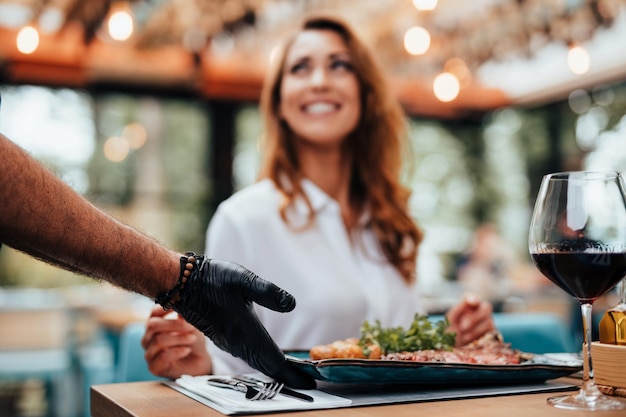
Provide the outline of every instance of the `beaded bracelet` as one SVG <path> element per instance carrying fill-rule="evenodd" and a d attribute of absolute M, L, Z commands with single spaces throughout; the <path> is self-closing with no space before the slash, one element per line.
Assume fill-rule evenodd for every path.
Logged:
<path fill-rule="evenodd" d="M 160 296 L 156 297 L 155 302 L 163 306 L 164 310 L 171 310 L 173 305 L 180 300 L 182 291 L 193 271 L 196 260 L 194 252 L 187 252 L 185 255 L 180 257 L 180 264 L 181 272 L 177 283 L 175 287 Z"/>

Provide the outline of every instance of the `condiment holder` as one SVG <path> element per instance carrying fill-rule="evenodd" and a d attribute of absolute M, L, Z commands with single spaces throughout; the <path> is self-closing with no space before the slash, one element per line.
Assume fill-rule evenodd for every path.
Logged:
<path fill-rule="evenodd" d="M 598 342 L 592 342 L 591 347 L 591 352 L 593 360 L 594 377 L 595 382 L 603 393 L 622 397 L 626 397 L 626 346 L 622 345 L 609 344 Z"/>

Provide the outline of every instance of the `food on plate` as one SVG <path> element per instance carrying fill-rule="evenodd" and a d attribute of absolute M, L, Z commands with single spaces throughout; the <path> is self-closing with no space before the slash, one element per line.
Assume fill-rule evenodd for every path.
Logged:
<path fill-rule="evenodd" d="M 455 344 L 455 333 L 446 331 L 450 323 L 445 319 L 434 323 L 427 316 L 416 314 L 408 330 L 401 327 L 383 327 L 379 320 L 372 324 L 366 321 L 361 325 L 361 337 L 335 341 L 330 344 L 315 346 L 309 352 L 312 359 L 344 358 L 375 359 L 380 359 L 385 355 L 392 352 L 413 351 L 428 349 L 437 349 L 450 350 Z"/>
<path fill-rule="evenodd" d="M 517 364 L 529 358 L 522 353 L 511 348 L 510 344 L 504 343 L 500 334 L 496 331 L 488 333 L 473 342 L 461 347 L 455 347 L 455 333 L 447 331 L 449 323 L 446 319 L 433 323 L 427 316 L 416 315 L 408 330 L 401 327 L 385 328 L 378 321 L 373 325 L 366 321 L 361 328 L 361 337 L 335 341 L 329 344 L 315 346 L 308 351 L 312 360 L 339 358 L 395 360 L 422 362 L 433 362 L 487 364 L 494 365 Z"/>
<path fill-rule="evenodd" d="M 435 362 L 498 365 L 515 365 L 530 359 L 530 356 L 519 351 L 511 348 L 509 343 L 504 343 L 499 332 L 493 331 L 486 334 L 480 338 L 468 344 L 461 347 L 455 347 L 450 350 L 440 349 L 433 349 L 413 351 L 393 352 L 382 356 L 381 359 L 386 360 L 402 360 L 420 362 Z"/>
<path fill-rule="evenodd" d="M 371 345 L 364 348 L 359 345 L 359 338 L 347 338 L 349 339 L 335 341 L 329 344 L 315 346 L 311 348 L 309 353 L 311 358 L 316 360 L 320 359 L 339 358 L 375 359 L 380 359 L 382 356 L 382 351 L 379 345 Z"/>
<path fill-rule="evenodd" d="M 406 331 L 402 326 L 384 328 L 378 320 L 373 325 L 366 321 L 361 327 L 361 336 L 359 342 L 361 346 L 367 349 L 374 345 L 379 346 L 383 355 L 391 352 L 412 351 L 430 349 L 444 349 L 448 350 L 455 346 L 456 333 L 448 331 L 449 325 L 447 318 L 434 322 L 429 319 L 428 316 L 416 314 L 412 322 Z"/>

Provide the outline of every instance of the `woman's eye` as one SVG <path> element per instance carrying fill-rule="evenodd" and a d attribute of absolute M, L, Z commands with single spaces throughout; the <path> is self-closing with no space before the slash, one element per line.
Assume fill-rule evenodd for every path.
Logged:
<path fill-rule="evenodd" d="M 331 63 L 331 68 L 336 69 L 345 69 L 351 71 L 353 70 L 353 66 L 351 62 L 344 60 L 336 60 Z"/>
<path fill-rule="evenodd" d="M 304 71 L 307 67 L 307 64 L 304 62 L 300 62 L 293 65 L 290 70 L 290 73 L 296 73 Z"/>

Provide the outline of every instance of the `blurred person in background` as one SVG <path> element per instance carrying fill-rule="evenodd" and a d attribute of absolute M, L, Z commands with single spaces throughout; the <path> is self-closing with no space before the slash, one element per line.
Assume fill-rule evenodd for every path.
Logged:
<path fill-rule="evenodd" d="M 281 55 L 276 58 L 265 82 L 261 102 L 265 125 L 264 161 L 258 182 L 236 193 L 220 205 L 209 225 L 206 246 L 207 253 L 245 266 L 273 278 L 278 285 L 288 286 L 298 300 L 298 308 L 288 317 L 258 309 L 257 314 L 282 349 L 305 349 L 358 335 L 364 320 L 379 320 L 383 326 L 408 326 L 417 312 L 424 313 L 415 279 L 429 271 L 418 271 L 418 249 L 423 236 L 408 211 L 409 191 L 400 182 L 403 146 L 407 140 L 405 115 L 392 93 L 372 55 L 347 24 L 333 17 L 309 17 L 286 43 Z M 156 307 L 147 323 L 142 343 L 150 370 L 157 376 L 176 378 L 182 375 L 233 374 L 251 371 L 244 363 L 218 350 L 182 318 L 171 316 Z M 447 313 L 451 330 L 457 333 L 456 345 L 463 345 L 494 329 L 491 304 L 469 295 Z"/>
<path fill-rule="evenodd" d="M 147 236 L 107 215 L 77 193 L 16 144 L 0 133 L 0 244 L 4 244 L 58 267 L 111 283 L 154 299 L 165 307 L 176 311 L 195 327 L 196 331 L 209 337 L 216 345 L 268 375 L 297 387 L 312 388 L 315 382 L 287 362 L 284 356 L 253 312 L 253 303 L 281 312 L 291 311 L 296 305 L 292 295 L 238 265 L 191 254 L 182 255 L 165 247 Z"/>

